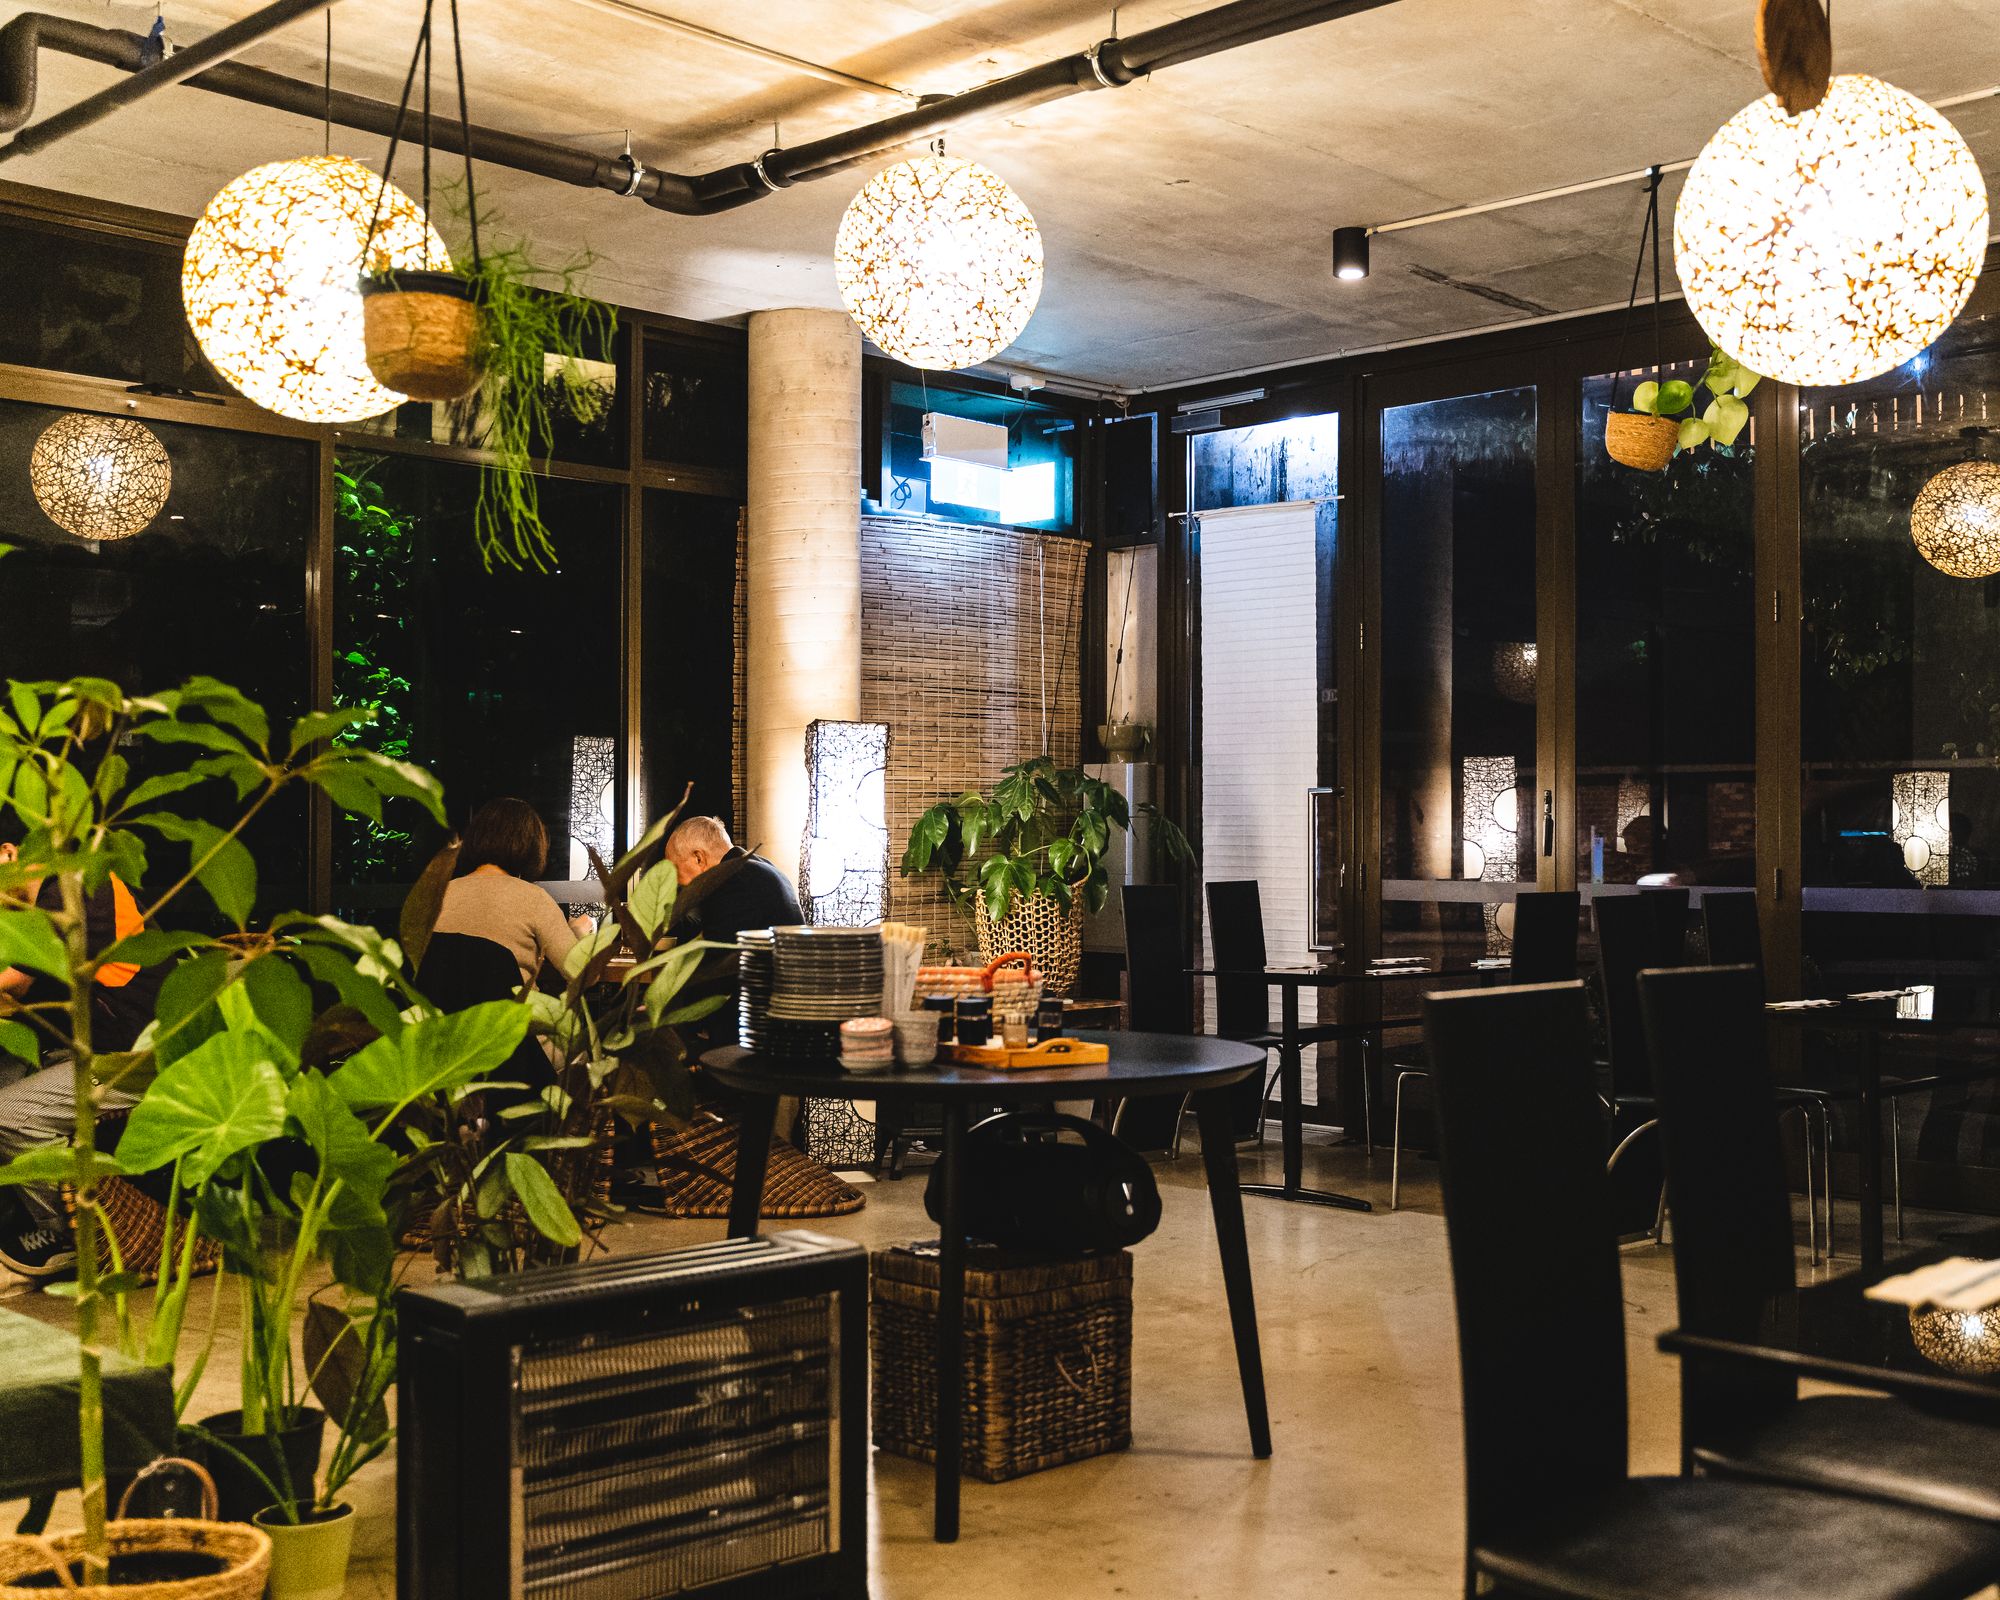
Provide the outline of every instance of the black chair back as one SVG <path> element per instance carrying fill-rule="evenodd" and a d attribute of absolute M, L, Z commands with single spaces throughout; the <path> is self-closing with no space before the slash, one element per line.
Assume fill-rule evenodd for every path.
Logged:
<path fill-rule="evenodd" d="M 1216 977 L 1216 1033 L 1223 1038 L 1248 1039 L 1271 1032 L 1268 984 L 1263 974 L 1267 961 L 1259 885 L 1255 880 L 1213 881 L 1206 886 L 1212 964 L 1219 973 L 1244 973 L 1243 978 Z"/>
<path fill-rule="evenodd" d="M 1510 976 L 1516 985 L 1572 981 L 1577 975 L 1577 950 L 1581 899 L 1577 891 L 1549 892 L 1524 891 L 1515 897 Z"/>
<path fill-rule="evenodd" d="M 1786 1311 L 1795 1293 L 1793 1229 L 1775 1095 L 1767 1061 L 1762 979 L 1753 966 L 1739 965 L 1644 971 L 1637 983 L 1660 1118 L 1675 1260 L 1679 1323 L 1690 1332 L 1754 1341 L 1767 1314 Z M 1684 1361 L 1685 1431 L 1690 1448 L 1721 1427 L 1747 1424 L 1758 1410 L 1788 1403 L 1796 1396 L 1796 1381 L 1783 1376 L 1718 1371 Z"/>
<path fill-rule="evenodd" d="M 1751 966 L 1762 976 L 1763 958 L 1756 895 L 1752 890 L 1704 894 L 1701 907 L 1709 963 L 1714 966 Z"/>
<path fill-rule="evenodd" d="M 1135 1030 L 1179 1034 L 1192 1033 L 1192 1008 L 1188 953 L 1182 921 L 1180 889 L 1169 885 L 1127 885 L 1122 888 L 1129 1027 Z"/>
<path fill-rule="evenodd" d="M 1644 1097 L 1652 1092 L 1643 1025 L 1638 1008 L 1637 975 L 1641 969 L 1679 967 L 1682 963 L 1683 936 L 1680 922 L 1664 914 L 1659 900 L 1647 892 L 1637 895 L 1599 895 L 1593 901 L 1614 1092 L 1621 1097 Z M 1681 892 L 1681 918 L 1685 916 L 1685 891 Z"/>
<path fill-rule="evenodd" d="M 1463 1400 L 1469 1539 L 1475 1545 L 1500 1532 L 1516 1532 L 1624 1479 L 1628 1463 L 1623 1297 L 1604 1166 L 1602 1116 L 1594 1088 L 1588 1022 L 1581 983 L 1436 993 L 1424 1001 L 1424 1026 L 1437 1112 L 1438 1155 L 1456 1304 Z"/>
<path fill-rule="evenodd" d="M 510 998 L 522 987 L 521 971 L 512 953 L 498 942 L 474 935 L 457 933 L 432 933 L 415 980 L 418 991 L 444 1011 L 457 1011 L 479 1003 Z"/>

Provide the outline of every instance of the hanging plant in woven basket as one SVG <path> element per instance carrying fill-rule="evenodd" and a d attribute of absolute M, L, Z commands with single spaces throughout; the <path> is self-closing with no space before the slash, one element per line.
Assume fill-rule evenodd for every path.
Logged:
<path fill-rule="evenodd" d="M 469 275 L 453 269 L 449 259 L 425 262 L 422 270 L 390 270 L 387 254 L 376 250 L 379 194 L 364 246 L 361 290 L 364 311 L 366 358 L 370 373 L 387 388 L 415 400 L 435 403 L 461 398 L 476 389 L 482 377 L 483 319 L 476 288 L 482 277 L 477 206 L 456 0 L 452 0 L 453 53 L 458 95 L 458 121 L 465 166 L 464 191 L 473 261 Z M 410 110 L 410 99 L 421 67 L 422 208 L 427 217 L 431 211 L 431 98 L 433 0 L 427 0 L 384 165 L 384 182 L 389 181 Z"/>
<path fill-rule="evenodd" d="M 936 870 L 953 905 L 971 917 L 983 959 L 1022 949 L 1031 952 L 1049 990 L 1065 994 L 1074 983 L 1080 956 L 1082 914 L 1103 909 L 1111 883 L 1104 861 L 1115 830 L 1131 829 L 1133 809 L 1117 790 L 1078 767 L 1060 767 L 1046 754 L 1007 768 L 988 795 L 972 791 L 930 807 L 914 823 L 899 871 L 907 878 Z M 1188 863 L 1194 857 L 1183 832 L 1148 803 L 1135 809 L 1149 821 L 1153 847 L 1163 856 Z"/>

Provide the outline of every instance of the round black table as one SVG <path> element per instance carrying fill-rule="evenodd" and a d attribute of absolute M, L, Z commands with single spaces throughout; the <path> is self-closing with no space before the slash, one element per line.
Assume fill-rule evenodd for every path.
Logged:
<path fill-rule="evenodd" d="M 948 1065 L 861 1074 L 847 1072 L 835 1063 L 770 1062 L 734 1046 L 709 1052 L 701 1060 L 712 1081 L 745 1097 L 729 1223 L 730 1237 L 754 1236 L 779 1100 L 784 1096 L 820 1096 L 888 1102 L 902 1100 L 942 1105 L 944 1137 L 939 1310 L 936 1333 L 936 1383 L 934 1537 L 946 1543 L 958 1537 L 963 1376 L 962 1354 L 965 1241 L 962 1225 L 962 1148 L 970 1108 L 1069 1099 L 1190 1095 L 1197 1119 L 1253 1453 L 1268 1458 L 1271 1442 L 1227 1089 L 1264 1066 L 1262 1048 L 1219 1038 L 1129 1032 L 1077 1034 L 1110 1047 L 1108 1064 L 1004 1072 Z"/>

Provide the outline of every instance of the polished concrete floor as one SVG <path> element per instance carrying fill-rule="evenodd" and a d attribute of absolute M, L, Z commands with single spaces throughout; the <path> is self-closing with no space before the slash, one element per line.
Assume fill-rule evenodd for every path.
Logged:
<path fill-rule="evenodd" d="M 996 1600 L 1048 1591 L 1075 1600 L 1132 1595 L 1214 1600 L 1247 1595 L 1443 1600 L 1458 1590 L 1462 1524 L 1456 1343 L 1444 1234 L 1431 1164 L 1406 1165 L 1403 1210 L 1366 1215 L 1250 1197 L 1246 1212 L 1274 1433 L 1273 1459 L 1251 1459 L 1199 1158 L 1159 1166 L 1165 1207 L 1161 1230 L 1135 1252 L 1134 1442 L 1130 1451 L 995 1486 L 966 1480 L 962 1540 L 948 1547 L 930 1542 L 930 1468 L 881 1455 L 873 1463 L 874 1594 L 878 1600 Z M 1674 1313 L 1670 1254 L 1643 1244 L 1624 1254 L 1634 1470 L 1671 1473 L 1677 1462 L 1677 1368 L 1653 1344 Z M 371 1466 L 352 1489 L 361 1517 L 350 1597 L 387 1600 L 394 1595 L 391 1463 Z M 813 1225 L 875 1245 L 935 1235 L 922 1213 L 922 1173 L 867 1186 L 868 1207 L 856 1216 Z M 1307 1181 L 1387 1202 L 1387 1157 L 1315 1142 L 1307 1150 Z M 619 1230 L 618 1250 L 656 1249 L 720 1235 L 720 1225 L 648 1220 Z M 235 1349 L 227 1327 L 190 1414 L 226 1408 Z M 60 1322 L 69 1308 L 0 1276 L 0 1301 Z M 1244 1162 L 1277 1176 L 1275 1144 Z M 73 1496 L 54 1525 L 74 1525 Z"/>

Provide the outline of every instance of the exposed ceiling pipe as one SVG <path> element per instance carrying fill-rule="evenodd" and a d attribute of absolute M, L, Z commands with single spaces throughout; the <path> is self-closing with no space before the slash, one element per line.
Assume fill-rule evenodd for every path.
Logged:
<path fill-rule="evenodd" d="M 698 175 L 649 169 L 629 155 L 602 157 L 575 148 L 475 125 L 469 135 L 477 160 L 571 184 L 635 196 L 657 208 L 678 214 L 705 215 L 730 210 L 799 182 L 821 178 L 972 119 L 1009 113 L 1076 93 L 1123 86 L 1161 68 L 1387 5 L 1394 0 L 1234 0 L 1197 15 L 1076 53 L 846 132 Z M 0 28 L 0 131 L 20 125 L 33 110 L 36 49 L 47 48 L 136 73 L 149 64 L 143 37 L 30 11 Z M 342 126 L 387 137 L 395 125 L 395 106 L 337 91 L 329 99 L 323 86 L 231 62 L 187 77 L 188 85 L 315 120 L 326 114 Z M 466 139 L 455 121 L 434 123 L 432 147 L 453 154 L 464 151 Z M 0 160 L 17 150 L 0 146 Z"/>
<path fill-rule="evenodd" d="M 0 153 L 0 159 L 36 152 L 156 91 L 186 81 L 213 64 L 224 62 L 292 21 L 326 8 L 334 0 L 278 0 L 227 26 L 184 49 L 163 51 L 142 39 L 141 63 L 132 76 L 19 132 Z M 34 60 L 31 46 L 27 58 L 28 90 L 25 98 L 0 92 L 0 107 L 20 110 L 13 121 L 0 122 L 0 129 L 18 129 L 33 109 Z"/>

